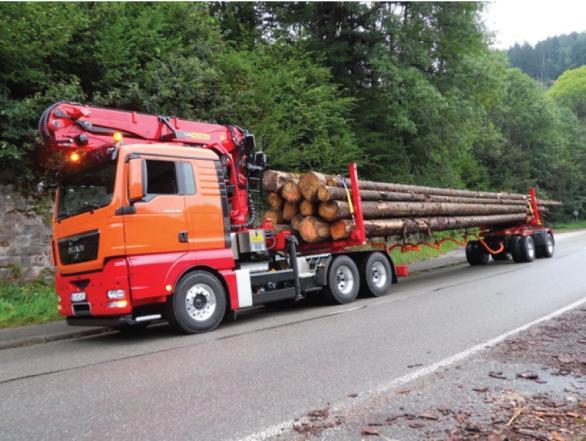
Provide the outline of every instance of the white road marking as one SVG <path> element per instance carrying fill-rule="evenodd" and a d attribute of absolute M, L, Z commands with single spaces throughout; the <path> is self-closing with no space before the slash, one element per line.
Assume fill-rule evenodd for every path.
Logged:
<path fill-rule="evenodd" d="M 374 395 L 378 395 L 387 393 L 396 388 L 418 379 L 429 375 L 443 368 L 450 366 L 482 351 L 492 347 L 506 339 L 512 336 L 578 307 L 586 302 L 586 296 L 580 300 L 574 302 L 551 313 L 489 340 L 471 347 L 461 352 L 437 362 L 395 379 L 383 385 L 375 390 L 370 391 L 360 399 L 345 400 L 332 406 L 333 412 L 338 412 L 361 404 Z M 235 440 L 244 441 L 263 441 L 292 429 L 296 421 L 294 420 L 289 420 L 267 428 L 263 430 Z"/>

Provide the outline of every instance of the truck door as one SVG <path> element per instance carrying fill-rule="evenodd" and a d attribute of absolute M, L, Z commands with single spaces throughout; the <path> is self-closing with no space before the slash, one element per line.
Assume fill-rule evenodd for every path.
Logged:
<path fill-rule="evenodd" d="M 152 260 L 157 258 L 153 254 L 164 253 L 186 252 L 188 248 L 187 237 L 187 223 L 185 209 L 185 200 L 181 187 L 181 167 L 179 162 L 172 159 L 151 158 L 144 156 L 146 176 L 142 179 L 146 186 L 144 200 L 134 203 L 134 213 L 124 215 L 126 249 L 129 256 L 140 255 L 148 255 Z M 164 259 L 164 256 L 159 256 L 159 260 Z"/>
<path fill-rule="evenodd" d="M 222 249 L 228 246 L 230 234 L 229 215 L 223 178 L 219 166 L 219 161 L 196 159 L 183 164 L 184 180 L 187 184 L 185 190 L 185 196 L 189 249 L 193 251 L 201 250 Z M 191 176 L 194 180 L 194 188 L 189 186 Z"/>

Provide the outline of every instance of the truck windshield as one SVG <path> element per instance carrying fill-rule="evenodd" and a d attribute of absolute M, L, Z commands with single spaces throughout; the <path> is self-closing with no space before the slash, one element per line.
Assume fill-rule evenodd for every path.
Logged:
<path fill-rule="evenodd" d="M 106 162 L 99 165 L 62 178 L 59 186 L 57 218 L 61 219 L 65 218 L 106 206 L 111 202 L 114 188 L 116 162 Z"/>

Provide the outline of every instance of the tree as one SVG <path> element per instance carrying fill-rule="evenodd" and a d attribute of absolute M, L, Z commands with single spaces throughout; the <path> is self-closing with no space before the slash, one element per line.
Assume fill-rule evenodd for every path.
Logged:
<path fill-rule="evenodd" d="M 554 83 L 550 89 L 548 94 L 559 103 L 571 109 L 582 121 L 586 123 L 586 65 L 578 68 L 565 71 Z"/>

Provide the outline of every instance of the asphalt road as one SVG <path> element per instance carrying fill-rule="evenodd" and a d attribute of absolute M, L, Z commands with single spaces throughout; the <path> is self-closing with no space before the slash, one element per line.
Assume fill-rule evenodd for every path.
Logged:
<path fill-rule="evenodd" d="M 164 326 L 134 337 L 115 334 L 0 351 L 0 440 L 124 439 L 163 440 L 204 440 L 261 439 L 273 433 L 272 429 L 329 403 L 342 406 L 350 394 L 374 393 L 387 387 L 393 380 L 447 358 L 586 298 L 586 231 L 559 235 L 555 257 L 528 264 L 492 263 L 485 267 L 456 266 L 403 279 L 388 297 L 360 300 L 350 305 L 331 307 L 304 306 L 283 311 L 255 310 L 209 334 L 191 336 L 175 336 Z"/>

